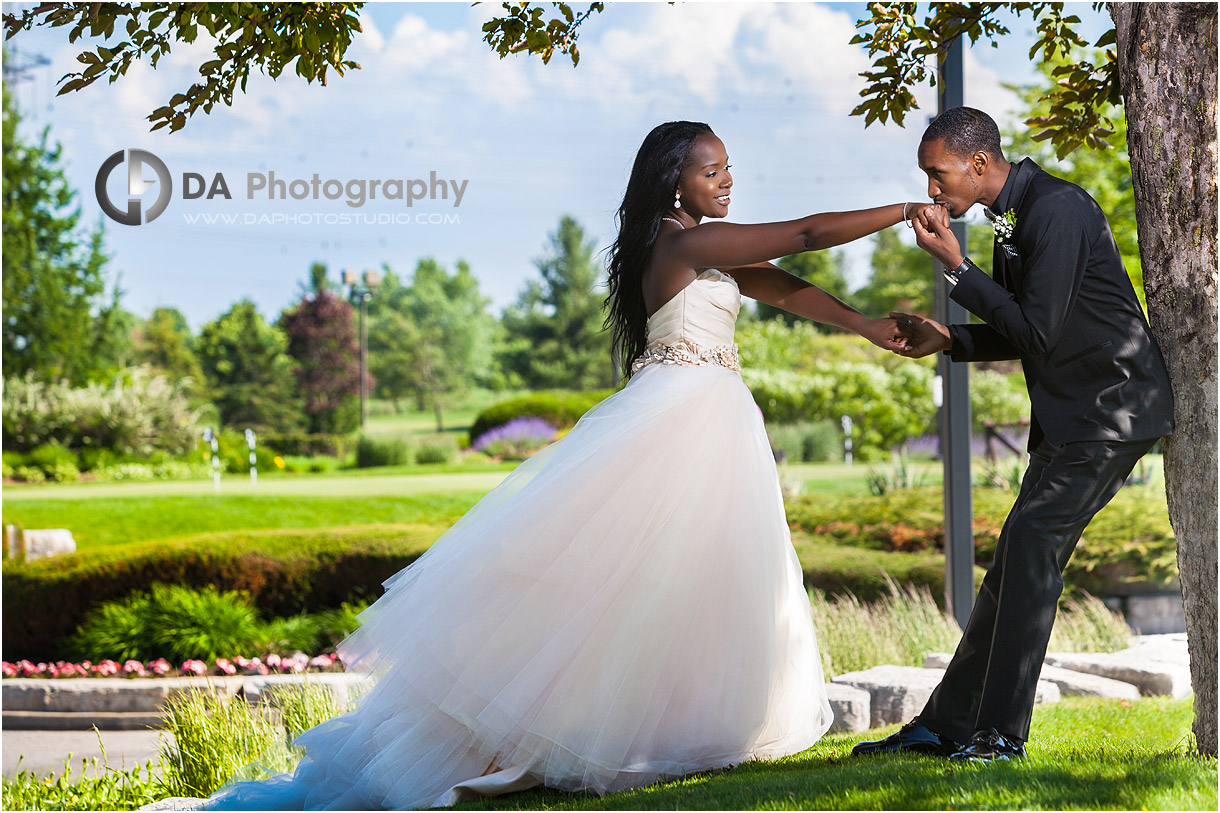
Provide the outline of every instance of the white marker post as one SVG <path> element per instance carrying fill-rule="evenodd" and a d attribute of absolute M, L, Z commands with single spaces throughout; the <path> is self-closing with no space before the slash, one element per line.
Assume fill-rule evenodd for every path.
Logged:
<path fill-rule="evenodd" d="M 256 439 L 255 432 L 251 429 L 247 428 L 245 431 L 245 436 L 249 449 L 250 475 L 252 485 L 257 483 L 257 474 L 255 449 Z"/>
<path fill-rule="evenodd" d="M 203 435 L 204 443 L 210 443 L 211 457 L 213 476 L 214 491 L 219 493 L 220 487 L 220 462 L 218 452 L 218 438 L 211 428 L 205 428 Z"/>
<path fill-rule="evenodd" d="M 844 434 L 844 454 L 845 463 L 849 466 L 853 464 L 852 439 L 852 433 L 853 425 L 852 418 L 848 415 L 841 416 L 841 424 Z"/>

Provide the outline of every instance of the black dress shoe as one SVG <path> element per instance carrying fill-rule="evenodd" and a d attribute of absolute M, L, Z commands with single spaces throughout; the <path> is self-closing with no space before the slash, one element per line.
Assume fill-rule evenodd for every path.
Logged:
<path fill-rule="evenodd" d="M 881 740 L 860 742 L 855 745 L 850 753 L 854 756 L 881 753 L 910 752 L 945 756 L 962 750 L 962 744 L 931 730 L 916 720 L 912 720 L 906 724 L 897 732 Z"/>
<path fill-rule="evenodd" d="M 1024 758 L 1026 754 L 1024 742 L 1000 733 L 996 729 L 992 728 L 976 732 L 966 746 L 950 755 L 951 760 L 978 762 L 988 762 Z"/>

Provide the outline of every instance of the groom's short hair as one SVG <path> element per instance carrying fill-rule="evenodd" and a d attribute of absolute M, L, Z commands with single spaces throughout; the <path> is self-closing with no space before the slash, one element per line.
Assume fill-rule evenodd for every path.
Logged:
<path fill-rule="evenodd" d="M 997 159 L 1003 158 L 998 127 L 995 121 L 986 113 L 978 109 L 962 106 L 948 109 L 933 119 L 922 136 L 921 143 L 942 140 L 946 149 L 957 155 L 969 156 L 979 151 L 985 152 Z"/>

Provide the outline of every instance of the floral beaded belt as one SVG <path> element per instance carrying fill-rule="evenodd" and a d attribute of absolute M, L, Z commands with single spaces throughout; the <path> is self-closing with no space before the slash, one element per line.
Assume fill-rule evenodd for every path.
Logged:
<path fill-rule="evenodd" d="M 642 368 L 651 364 L 667 364 L 683 366 L 716 365 L 741 373 L 737 344 L 719 345 L 700 350 L 690 343 L 682 342 L 673 345 L 663 345 L 651 348 L 632 362 L 631 370 L 633 374 L 639 372 Z"/>

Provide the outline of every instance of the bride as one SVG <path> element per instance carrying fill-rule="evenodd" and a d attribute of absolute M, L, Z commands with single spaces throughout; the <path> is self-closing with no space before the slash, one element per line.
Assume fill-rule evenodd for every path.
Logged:
<path fill-rule="evenodd" d="M 905 344 L 892 319 L 870 319 L 766 260 L 835 246 L 899 223 L 905 204 L 754 225 L 702 222 L 727 215 L 733 182 L 724 145 L 704 123 L 670 122 L 654 128 L 638 152 L 618 215 L 620 232 L 610 251 L 609 326 L 630 381 L 585 415 L 568 435 L 531 457 L 469 511 L 418 560 L 383 583 L 387 592 L 361 615 L 362 626 L 338 646 L 347 669 L 371 672 L 376 681 L 354 709 L 301 734 L 295 742 L 307 752 L 293 774 L 225 786 L 207 802 L 207 809 L 412 809 L 452 805 L 461 799 L 539 786 L 605 793 L 756 759 L 796 754 L 817 742 L 833 722 L 801 570 L 790 540 L 777 475 L 759 411 L 742 381 L 733 334 L 742 294 L 808 318 L 854 331 L 890 350 Z"/>

